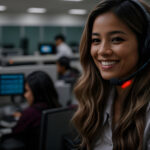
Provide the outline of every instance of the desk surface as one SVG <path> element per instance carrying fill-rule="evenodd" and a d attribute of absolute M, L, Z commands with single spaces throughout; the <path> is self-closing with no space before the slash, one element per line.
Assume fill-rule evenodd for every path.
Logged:
<path fill-rule="evenodd" d="M 10 56 L 3 58 L 3 63 L 11 63 L 9 64 L 14 63 L 22 63 L 31 62 L 42 63 L 47 61 L 52 62 L 56 62 L 58 58 L 58 56 L 56 55 L 30 55 L 26 56 Z M 79 53 L 75 53 L 77 54 L 73 54 L 72 59 L 79 59 Z"/>

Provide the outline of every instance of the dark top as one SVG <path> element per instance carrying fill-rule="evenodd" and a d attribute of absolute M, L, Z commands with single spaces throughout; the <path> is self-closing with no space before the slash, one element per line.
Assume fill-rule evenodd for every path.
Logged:
<path fill-rule="evenodd" d="M 26 109 L 22 112 L 22 115 L 19 120 L 17 124 L 12 130 L 13 130 L 13 134 L 18 134 L 22 132 L 23 132 L 29 128 L 34 128 L 39 126 L 40 124 L 42 112 L 43 110 L 48 108 L 48 106 L 44 103 L 38 103 L 34 104 Z"/>
<path fill-rule="evenodd" d="M 43 110 L 48 109 L 48 106 L 44 103 L 36 103 L 26 109 L 22 112 L 22 115 L 19 120 L 17 124 L 12 130 L 13 130 L 12 135 L 17 139 L 21 140 L 25 145 L 25 150 L 37 150 L 39 145 L 38 146 L 39 140 L 40 128 L 40 124 L 42 112 Z"/>
<path fill-rule="evenodd" d="M 79 73 L 78 69 L 71 67 L 73 68 L 68 69 L 64 74 L 58 74 L 58 80 L 63 80 L 67 83 L 71 83 L 73 85 L 76 81 L 78 78 L 80 74 L 80 71 Z"/>

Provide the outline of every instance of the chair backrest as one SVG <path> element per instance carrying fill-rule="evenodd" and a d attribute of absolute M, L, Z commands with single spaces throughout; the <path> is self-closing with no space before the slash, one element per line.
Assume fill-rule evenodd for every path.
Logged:
<path fill-rule="evenodd" d="M 70 122 L 73 115 L 76 109 L 76 107 L 67 107 L 63 108 L 53 109 L 44 111 L 43 110 L 41 124 L 40 141 L 40 150 L 63 150 L 63 137 L 70 134 L 70 135 L 73 134 L 74 130 L 72 126 L 71 127 L 71 122 Z"/>

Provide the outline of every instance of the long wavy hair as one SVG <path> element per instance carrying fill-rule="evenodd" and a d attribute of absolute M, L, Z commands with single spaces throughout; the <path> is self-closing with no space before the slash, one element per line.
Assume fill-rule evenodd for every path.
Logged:
<path fill-rule="evenodd" d="M 130 0 L 102 0 L 89 15 L 83 32 L 80 44 L 80 59 L 83 70 L 83 73 L 76 85 L 74 91 L 79 104 L 77 111 L 73 117 L 73 122 L 77 129 L 81 137 L 82 141 L 80 147 L 86 147 L 87 150 L 91 150 L 96 139 L 102 132 L 102 125 L 104 113 L 109 93 L 112 87 L 108 81 L 102 79 L 101 75 L 96 66 L 90 54 L 91 46 L 91 39 L 93 24 L 96 18 L 100 15 L 109 11 L 113 12 L 113 13 L 131 29 L 136 36 L 138 41 L 139 55 L 139 65 L 143 64 L 144 57 L 142 54 L 141 50 L 144 43 L 147 31 L 148 25 L 146 16 L 142 9 L 136 4 Z M 144 70 L 137 74 L 132 84 L 129 88 L 125 89 L 123 94 L 124 100 L 122 107 L 121 116 L 116 127 L 112 131 L 113 150 L 131 150 L 135 149 L 140 150 L 142 149 L 144 129 L 145 125 L 145 116 L 147 107 L 150 97 L 150 73 L 149 69 L 150 65 L 148 65 Z M 149 12 L 149 7 L 144 3 L 140 1 L 140 2 L 145 8 Z"/>

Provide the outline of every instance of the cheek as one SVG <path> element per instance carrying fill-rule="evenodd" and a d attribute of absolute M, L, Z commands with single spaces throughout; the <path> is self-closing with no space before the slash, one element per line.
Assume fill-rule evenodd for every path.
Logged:
<path fill-rule="evenodd" d="M 99 63 L 98 65 L 97 59 L 98 55 L 97 53 L 97 49 L 94 45 L 93 47 L 91 47 L 90 53 L 94 63 L 98 68 Z"/>
<path fill-rule="evenodd" d="M 90 53 L 93 59 L 96 57 L 96 48 L 93 46 L 91 46 Z"/>
<path fill-rule="evenodd" d="M 24 93 L 24 97 L 27 98 L 27 93 Z"/>
<path fill-rule="evenodd" d="M 31 101 L 33 101 L 33 96 L 31 92 L 29 95 Z"/>
<path fill-rule="evenodd" d="M 32 104 L 34 100 L 32 94 L 29 94 L 27 100 L 30 105 Z"/>
<path fill-rule="evenodd" d="M 24 96 L 28 102 L 29 101 L 32 100 L 32 94 L 29 92 L 28 92 L 24 94 Z"/>
<path fill-rule="evenodd" d="M 123 51 L 122 54 L 120 54 L 127 62 L 125 63 L 135 63 L 135 65 L 138 61 L 139 57 L 138 53 L 138 49 L 135 47 L 131 48 L 129 48 L 129 51 L 125 52 L 127 51 Z"/>

